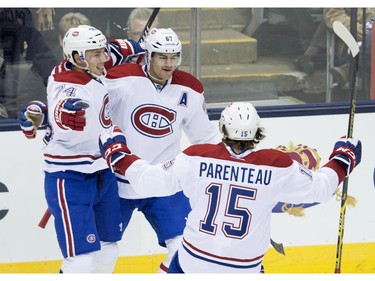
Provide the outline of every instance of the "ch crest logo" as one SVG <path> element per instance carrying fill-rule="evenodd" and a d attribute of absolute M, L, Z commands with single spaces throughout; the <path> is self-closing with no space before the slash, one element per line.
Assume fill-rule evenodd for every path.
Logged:
<path fill-rule="evenodd" d="M 132 124 L 137 131 L 144 135 L 155 138 L 161 138 L 169 135 L 173 133 L 173 129 L 172 124 L 176 121 L 177 114 L 175 111 L 159 105 L 150 104 L 146 104 L 138 107 L 134 110 L 131 117 L 132 119 Z"/>
<path fill-rule="evenodd" d="M 99 116 L 100 122 L 104 128 L 109 128 L 111 125 L 112 124 L 110 116 L 109 103 L 109 97 L 107 93 L 103 99 L 103 103 L 102 107 L 100 111 L 100 118 Z"/>

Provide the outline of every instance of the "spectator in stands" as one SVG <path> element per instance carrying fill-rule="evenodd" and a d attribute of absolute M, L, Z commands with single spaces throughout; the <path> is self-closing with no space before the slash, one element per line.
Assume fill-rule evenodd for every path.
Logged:
<path fill-rule="evenodd" d="M 346 46 L 341 39 L 337 39 L 335 43 L 335 50 L 337 58 L 337 66 L 329 70 L 333 77 L 334 82 L 337 82 L 339 86 L 343 86 L 348 83 L 349 71 L 348 55 Z M 342 22 L 350 31 L 350 8 L 324 8 L 324 17 L 325 23 L 328 29 L 332 30 L 333 24 L 335 20 Z M 363 18 L 365 17 L 366 22 L 370 21 L 375 15 L 375 8 L 366 8 L 363 14 L 363 9 L 357 8 L 357 41 L 360 42 L 363 40 Z M 364 35 L 367 36 L 368 32 Z"/>
<path fill-rule="evenodd" d="M 35 27 L 34 19 L 30 9 L 24 8 L 0 8 L 0 50 L 3 60 L 4 75 L 0 76 L 1 81 L 0 86 L 0 101 L 6 108 L 8 112 L 9 118 L 16 118 L 18 112 L 16 102 L 19 92 L 19 86 L 21 78 L 32 71 L 34 76 L 42 83 L 46 84 L 52 68 L 57 64 L 57 60 L 39 32 Z"/>
<path fill-rule="evenodd" d="M 326 49 L 327 39 L 326 32 L 327 30 L 324 21 L 321 21 L 313 35 L 311 40 L 307 48 L 304 52 L 302 56 L 298 56 L 293 62 L 295 66 L 298 70 L 301 70 L 307 74 L 311 74 L 315 72 L 315 70 L 324 67 L 326 62 Z"/>
<path fill-rule="evenodd" d="M 146 8 L 136 8 L 131 11 L 131 12 L 128 18 L 127 25 L 127 37 L 128 39 L 132 39 L 136 41 L 138 41 L 145 27 L 147 22 L 151 15 L 153 11 L 152 9 Z M 156 17 L 150 29 L 151 29 L 158 26 L 158 17 Z"/>
<path fill-rule="evenodd" d="M 264 19 L 252 36 L 257 39 L 258 45 L 258 55 L 265 55 L 276 54 L 283 55 L 295 55 L 302 54 L 307 47 L 319 23 L 318 22 L 315 15 L 318 11 L 316 9 L 296 8 L 264 8 Z"/>
<path fill-rule="evenodd" d="M 127 39 L 132 40 L 139 42 L 140 38 L 149 19 L 154 9 L 146 8 L 136 8 L 131 11 L 127 21 L 126 33 Z M 144 64 L 145 60 L 144 55 L 139 54 L 133 58 L 129 58 L 129 62 Z M 156 17 L 151 25 L 150 29 L 158 27 L 158 17 Z"/>

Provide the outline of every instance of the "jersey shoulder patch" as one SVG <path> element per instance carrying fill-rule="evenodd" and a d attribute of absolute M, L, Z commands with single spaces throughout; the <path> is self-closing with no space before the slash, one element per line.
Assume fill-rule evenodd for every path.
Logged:
<path fill-rule="evenodd" d="M 126 63 L 114 67 L 109 70 L 106 76 L 107 79 L 115 79 L 122 78 L 130 76 L 135 76 L 146 77 L 141 65 L 140 64 L 130 63 Z"/>
<path fill-rule="evenodd" d="M 250 163 L 256 165 L 262 165 L 283 168 L 289 167 L 294 163 L 291 157 L 285 153 L 274 149 L 263 149 L 258 151 L 254 151 L 243 158 L 236 158 L 230 155 L 228 151 L 225 147 L 224 143 L 219 144 L 200 144 L 192 145 L 183 151 L 183 153 L 189 156 L 193 156 L 213 158 L 217 159 L 243 163 Z"/>
<path fill-rule="evenodd" d="M 222 159 L 228 159 L 228 152 L 225 148 L 224 143 L 219 143 L 221 144 L 195 144 L 190 146 L 183 151 L 183 153 L 189 156 L 194 156 L 211 158 Z"/>
<path fill-rule="evenodd" d="M 67 83 L 77 84 L 81 85 L 85 85 L 91 81 L 92 79 L 90 76 L 83 72 L 73 70 L 71 71 L 65 71 L 57 73 L 53 75 L 54 79 L 56 82 Z"/>
<path fill-rule="evenodd" d="M 173 72 L 171 84 L 176 84 L 188 87 L 192 89 L 198 93 L 203 94 L 204 89 L 202 84 L 197 78 L 190 74 L 186 72 L 180 70 L 176 70 Z"/>
<path fill-rule="evenodd" d="M 264 165 L 282 168 L 288 167 L 292 165 L 293 161 L 291 157 L 287 154 L 278 150 L 274 149 L 262 149 L 258 151 L 255 151 L 247 156 L 247 157 L 244 159 L 251 158 L 251 162 L 258 165 Z"/>

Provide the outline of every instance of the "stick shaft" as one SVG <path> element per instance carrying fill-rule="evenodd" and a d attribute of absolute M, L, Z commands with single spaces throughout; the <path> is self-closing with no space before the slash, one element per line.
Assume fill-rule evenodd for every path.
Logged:
<path fill-rule="evenodd" d="M 145 26 L 139 39 L 138 38 L 138 43 L 142 43 L 147 35 L 150 28 L 159 12 L 160 8 L 154 8 L 152 13 Z M 126 58 L 125 63 L 128 63 L 132 58 L 132 56 L 128 56 L 130 57 Z"/>
<path fill-rule="evenodd" d="M 348 179 L 348 175 L 343 182 L 341 202 L 339 222 L 338 238 L 336 252 L 336 262 L 335 269 L 334 273 L 341 273 L 341 266 L 343 246 L 344 229 L 345 221 L 346 202 L 347 198 L 349 177 Z M 357 74 L 359 58 L 359 53 L 353 59 L 350 65 L 350 108 L 348 126 L 347 137 L 351 138 L 353 134 L 353 130 L 354 120 L 356 105 L 356 86 Z M 357 9 L 352 7 L 351 12 L 351 23 L 350 30 L 355 40 L 356 39 L 357 27 Z"/>
<path fill-rule="evenodd" d="M 44 229 L 46 226 L 51 216 L 51 214 L 49 210 L 50 209 L 47 209 L 44 214 L 39 223 L 38 226 Z"/>
<path fill-rule="evenodd" d="M 346 203 L 347 195 L 348 181 L 348 177 L 346 177 L 344 181 L 343 186 L 341 204 L 340 212 L 339 225 L 338 236 L 336 254 L 336 260 L 335 269 L 334 273 L 341 273 L 341 269 L 342 251 L 343 245 L 344 229 L 345 219 Z"/>
<path fill-rule="evenodd" d="M 138 43 L 144 42 L 143 41 L 147 34 L 149 29 L 153 23 L 155 19 L 159 12 L 160 8 L 154 8 L 152 13 L 147 23 L 146 24 L 144 29 L 138 41 Z"/>

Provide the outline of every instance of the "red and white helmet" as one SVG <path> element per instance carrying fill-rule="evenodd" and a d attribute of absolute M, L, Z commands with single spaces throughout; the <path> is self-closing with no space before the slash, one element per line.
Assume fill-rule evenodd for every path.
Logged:
<path fill-rule="evenodd" d="M 152 28 L 145 39 L 141 44 L 142 48 L 146 50 L 146 58 L 148 62 L 151 60 L 152 54 L 153 52 L 160 53 L 179 53 L 180 57 L 179 61 L 177 64 L 178 67 L 181 63 L 181 55 L 182 45 L 176 33 L 170 28 Z"/>
<path fill-rule="evenodd" d="M 223 110 L 219 122 L 219 128 L 221 133 L 226 137 L 232 140 L 249 141 L 254 139 L 257 131 L 260 126 L 260 118 L 254 106 L 249 102 L 234 102 Z"/>
<path fill-rule="evenodd" d="M 65 35 L 63 41 L 63 48 L 64 54 L 69 62 L 77 66 L 77 65 L 74 61 L 72 53 L 75 51 L 78 52 L 79 56 L 81 60 L 85 60 L 85 52 L 88 50 L 92 50 L 99 49 L 103 48 L 107 46 L 107 40 L 103 33 L 94 27 L 87 25 L 81 25 L 77 27 L 70 28 Z"/>

